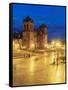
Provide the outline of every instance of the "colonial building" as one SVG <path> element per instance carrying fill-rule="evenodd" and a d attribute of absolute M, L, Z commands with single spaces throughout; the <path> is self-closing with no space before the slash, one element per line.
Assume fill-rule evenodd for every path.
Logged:
<path fill-rule="evenodd" d="M 34 30 L 34 24 L 32 19 L 28 16 L 24 19 L 23 24 L 24 29 L 23 36 L 23 46 L 26 48 L 32 49 L 37 48 L 41 48 L 39 49 L 46 48 L 47 42 L 47 29 L 46 25 L 42 24 L 38 29 L 39 30 Z"/>
<path fill-rule="evenodd" d="M 23 38 L 23 46 L 26 48 L 30 48 L 31 49 L 35 48 L 35 38 L 34 25 L 33 20 L 28 16 L 24 19 L 23 23 L 24 27 Z"/>
<path fill-rule="evenodd" d="M 42 24 L 37 31 L 37 48 L 44 49 L 42 48 L 46 48 L 47 44 L 47 26 L 43 24 Z"/>

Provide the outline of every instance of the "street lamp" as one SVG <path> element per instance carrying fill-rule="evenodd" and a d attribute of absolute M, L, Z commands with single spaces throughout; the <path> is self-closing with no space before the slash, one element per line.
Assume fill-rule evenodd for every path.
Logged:
<path fill-rule="evenodd" d="M 35 46 L 32 42 L 31 47 L 33 50 Z"/>

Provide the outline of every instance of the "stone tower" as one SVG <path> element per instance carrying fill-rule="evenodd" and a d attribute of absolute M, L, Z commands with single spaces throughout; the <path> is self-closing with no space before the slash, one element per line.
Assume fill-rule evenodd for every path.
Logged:
<path fill-rule="evenodd" d="M 28 16 L 24 19 L 23 23 L 24 27 L 23 25 L 24 29 L 23 36 L 23 45 L 26 47 L 24 48 L 33 49 L 35 48 L 35 40 L 34 36 L 35 38 L 34 28 L 34 24 L 32 19 Z"/>
<path fill-rule="evenodd" d="M 47 44 L 47 26 L 43 24 L 39 27 L 39 28 L 37 32 L 37 48 L 42 49 L 46 48 Z"/>

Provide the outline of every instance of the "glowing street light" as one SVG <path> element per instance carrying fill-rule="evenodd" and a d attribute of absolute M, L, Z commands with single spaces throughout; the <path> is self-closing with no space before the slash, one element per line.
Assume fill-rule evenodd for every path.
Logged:
<path fill-rule="evenodd" d="M 60 42 L 56 42 L 56 47 L 61 47 L 61 43 Z"/>
<path fill-rule="evenodd" d="M 31 44 L 31 48 L 33 49 L 35 45 L 33 44 Z"/>
<path fill-rule="evenodd" d="M 59 40 L 52 40 L 51 45 L 55 48 L 61 48 L 62 46 L 61 41 Z"/>

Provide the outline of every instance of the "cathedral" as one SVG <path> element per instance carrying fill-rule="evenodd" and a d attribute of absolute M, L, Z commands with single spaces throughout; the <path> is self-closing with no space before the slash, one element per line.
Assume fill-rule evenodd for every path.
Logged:
<path fill-rule="evenodd" d="M 28 16 L 23 20 L 23 28 L 24 26 L 23 36 L 22 41 L 23 39 L 23 46 L 27 49 L 35 49 L 36 48 L 41 49 L 46 48 L 47 42 L 47 26 L 43 24 L 36 30 L 35 31 L 34 24 L 34 23 L 32 19 Z"/>

